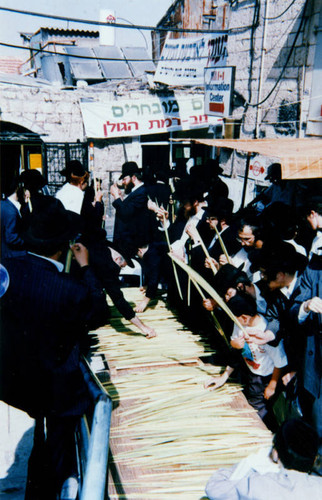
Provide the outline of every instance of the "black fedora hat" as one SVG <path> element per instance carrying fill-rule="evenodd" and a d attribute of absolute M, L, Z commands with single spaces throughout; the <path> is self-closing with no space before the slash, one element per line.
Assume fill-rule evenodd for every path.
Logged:
<path fill-rule="evenodd" d="M 244 267 L 244 262 L 237 268 L 231 264 L 227 263 L 219 269 L 214 277 L 212 282 L 215 289 L 219 294 L 219 295 L 224 296 L 228 288 L 235 288 L 237 279 L 243 274 L 242 268 Z"/>
<path fill-rule="evenodd" d="M 42 175 L 38 170 L 30 169 L 22 172 L 19 177 L 19 181 L 23 184 L 23 186 L 27 189 L 32 193 L 34 193 L 40 190 L 46 185 L 46 181 Z"/>
<path fill-rule="evenodd" d="M 205 161 L 205 168 L 208 169 L 209 169 L 209 173 L 215 175 L 220 175 L 224 171 L 222 167 L 220 167 L 219 162 L 219 158 L 211 159 L 211 158 Z"/>
<path fill-rule="evenodd" d="M 67 177 L 72 175 L 72 174 L 77 177 L 82 177 L 86 175 L 86 171 L 82 164 L 79 160 L 71 160 L 66 163 L 66 167 L 62 170 L 60 171 L 60 175 Z"/>
<path fill-rule="evenodd" d="M 233 211 L 234 205 L 233 200 L 226 198 L 220 197 L 215 200 L 209 203 L 207 207 L 205 209 L 208 215 L 211 216 L 217 216 L 220 218 L 221 215 L 231 215 Z"/>
<path fill-rule="evenodd" d="M 113 249 L 117 252 L 123 257 L 127 264 L 130 268 L 134 268 L 135 266 L 132 260 L 132 254 L 130 250 L 125 245 L 121 245 L 117 243 L 107 240 L 106 242 L 108 247 L 112 248 Z"/>
<path fill-rule="evenodd" d="M 127 176 L 131 176 L 135 174 L 140 172 L 140 170 L 136 162 L 132 161 L 128 161 L 130 162 L 125 162 L 122 166 L 122 173 L 118 180 L 120 180 Z"/>
<path fill-rule="evenodd" d="M 67 244 L 70 240 L 74 238 L 79 231 L 79 226 L 75 217 L 74 214 L 66 210 L 60 201 L 50 196 L 45 196 L 42 205 L 42 211 L 31 215 L 28 227 L 24 233 L 23 238 L 26 244 L 27 249 L 32 251 L 46 254 L 53 249 L 59 249 L 62 245 Z"/>
<path fill-rule="evenodd" d="M 279 163 L 272 163 L 267 169 L 267 175 L 265 176 L 265 180 L 280 179 L 281 179 L 281 164 Z"/>

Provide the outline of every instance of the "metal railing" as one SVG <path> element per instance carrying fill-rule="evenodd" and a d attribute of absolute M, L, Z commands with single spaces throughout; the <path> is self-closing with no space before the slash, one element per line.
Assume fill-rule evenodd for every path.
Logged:
<path fill-rule="evenodd" d="M 94 374 L 85 358 L 81 367 L 90 393 L 95 405 L 93 415 L 90 426 L 86 416 L 82 418 L 79 428 L 78 437 L 78 442 L 79 460 L 81 480 L 79 495 L 80 500 L 104 500 L 106 497 L 106 489 L 108 465 L 109 443 L 109 438 L 112 408 L 112 402 L 98 379 Z"/>

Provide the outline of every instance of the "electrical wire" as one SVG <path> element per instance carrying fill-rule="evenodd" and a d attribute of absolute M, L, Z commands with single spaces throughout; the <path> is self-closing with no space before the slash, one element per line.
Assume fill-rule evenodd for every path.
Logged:
<path fill-rule="evenodd" d="M 170 61 L 177 61 L 181 62 L 185 59 L 180 58 L 162 59 L 155 59 L 155 60 L 147 58 L 146 59 L 122 58 L 115 58 L 101 57 L 87 56 L 76 54 L 72 54 L 57 52 L 50 50 L 39 48 L 10 44 L 4 42 L 0 42 L 0 46 L 30 51 L 43 54 L 50 54 L 58 56 L 90 60 L 94 61 L 98 60 L 103 61 L 113 61 L 124 62 L 125 60 L 131 62 L 149 62 Z M 70 45 L 66 45 L 67 48 L 84 48 L 78 46 Z M 203 59 L 208 59 L 208 55 L 204 56 L 198 56 L 198 60 Z"/>
<path fill-rule="evenodd" d="M 292 0 L 292 1 L 288 7 L 280 14 L 274 17 L 265 17 L 262 19 L 267 20 L 274 20 L 278 19 L 284 15 L 292 6 L 297 0 Z"/>
<path fill-rule="evenodd" d="M 193 29 L 185 28 L 166 27 L 135 25 L 137 24 L 131 24 L 111 23 L 111 27 L 117 28 L 132 29 L 145 30 L 157 32 L 191 33 L 212 33 L 219 32 L 217 33 L 237 32 L 250 29 L 252 25 L 241 26 L 225 30 Z M 101 26 L 105 27 L 109 25 L 105 22 L 85 19 L 73 18 L 55 15 L 33 12 L 34 11 L 21 10 L 0 6 L 0 10 L 12 13 L 27 15 L 36 17 L 40 17 L 57 20 L 97 26 Z"/>
<path fill-rule="evenodd" d="M 145 47 L 147 51 L 148 49 L 148 45 L 147 40 L 143 32 L 138 28 L 135 29 L 139 29 L 138 30 L 142 36 L 145 42 Z M 128 23 L 133 26 L 135 26 L 132 22 L 124 18 L 120 17 L 117 18 L 121 20 L 122 21 L 124 21 Z"/>
<path fill-rule="evenodd" d="M 106 22 L 83 19 L 75 18 L 69 18 L 62 16 L 47 14 L 33 12 L 31 11 L 14 9 L 0 6 L 0 10 L 18 14 L 30 15 L 31 16 L 47 18 L 58 20 L 78 23 L 85 24 L 89 24 L 97 26 L 108 26 Z M 168 32 L 191 33 L 209 33 L 209 30 L 201 29 L 187 29 L 167 27 L 158 27 L 152 26 L 134 25 L 115 23 L 111 23 L 111 27 L 130 29 L 136 29 L 154 31 Z"/>

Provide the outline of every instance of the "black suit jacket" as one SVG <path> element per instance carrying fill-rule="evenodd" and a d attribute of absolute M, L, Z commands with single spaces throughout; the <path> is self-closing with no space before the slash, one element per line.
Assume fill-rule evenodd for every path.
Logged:
<path fill-rule="evenodd" d="M 162 277 L 165 281 L 166 268 L 167 270 L 166 264 L 169 259 L 168 254 L 168 246 L 166 242 L 152 242 L 143 257 L 141 263 L 144 275 L 144 284 L 147 288 L 146 289 L 146 296 L 151 299 L 155 298 L 157 293 L 158 285 Z"/>
<path fill-rule="evenodd" d="M 82 415 L 89 403 L 87 391 L 79 365 L 80 355 L 79 343 L 89 329 L 93 329 L 105 324 L 108 318 L 108 309 L 104 293 L 99 288 L 95 277 L 89 267 L 82 268 L 82 281 L 77 280 L 69 275 L 59 272 L 53 263 L 34 255 L 27 254 L 21 257 L 8 259 L 4 262 L 10 277 L 10 284 L 6 294 L 2 297 L 1 310 L 1 335 L 0 398 L 7 403 L 28 412 L 33 417 L 45 415 L 76 416 Z"/>
<path fill-rule="evenodd" d="M 220 235 L 226 248 L 229 255 L 234 255 L 240 250 L 241 246 L 240 242 L 237 241 L 237 230 L 234 226 L 230 226 L 224 230 Z M 214 244 L 214 245 L 209 248 L 209 253 L 217 262 L 219 258 L 223 253 L 223 251 L 220 244 L 219 239 L 217 239 Z"/>
<path fill-rule="evenodd" d="M 303 364 L 300 378 L 305 389 L 315 397 L 319 397 L 321 388 L 322 366 L 322 323 L 321 314 L 311 312 L 302 325 L 301 329 L 301 333 L 305 340 L 303 352 Z M 322 257 L 318 256 L 313 256 L 312 260 L 304 272 L 301 278 L 299 292 L 290 311 L 290 318 L 295 324 L 298 320 L 298 315 L 301 304 L 306 301 L 316 296 L 322 298 Z"/>
<path fill-rule="evenodd" d="M 167 211 L 169 204 L 169 200 L 171 192 L 170 186 L 164 183 L 157 183 L 155 184 L 147 187 L 147 193 L 152 201 L 157 203 L 160 207 L 162 205 Z"/>
<path fill-rule="evenodd" d="M 145 187 L 146 186 L 142 185 L 134 191 L 132 191 L 123 201 L 119 198 L 113 201 L 113 205 L 116 211 L 115 218 L 113 241 L 122 245 L 124 244 L 128 247 L 131 247 L 135 241 L 137 247 L 148 242 L 150 238 L 150 225 L 152 212 L 148 210 L 147 205 L 148 200 Z"/>
<path fill-rule="evenodd" d="M 22 221 L 17 209 L 10 200 L 6 199 L 1 201 L 1 249 L 1 258 L 3 259 L 17 256 L 25 254 L 24 246 L 24 242 L 21 236 L 22 228 Z"/>
<path fill-rule="evenodd" d="M 271 331 L 275 334 L 275 340 L 268 343 L 271 345 L 276 347 L 283 338 L 284 342 L 284 347 L 288 358 L 289 368 L 291 370 L 297 370 L 301 364 L 304 345 L 304 339 L 300 332 L 298 324 L 299 323 L 291 321 L 289 312 L 300 292 L 300 277 L 298 277 L 293 292 L 289 299 L 279 290 L 274 291 L 267 296 L 268 306 L 265 316 L 268 322 L 267 329 Z"/>

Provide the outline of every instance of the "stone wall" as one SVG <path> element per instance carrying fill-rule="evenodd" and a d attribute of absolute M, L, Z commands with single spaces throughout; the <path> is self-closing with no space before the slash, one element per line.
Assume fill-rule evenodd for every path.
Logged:
<path fill-rule="evenodd" d="M 80 106 L 80 98 L 102 100 L 115 99 L 114 91 L 100 90 L 92 90 L 89 86 L 85 89 L 62 90 L 48 85 L 37 86 L 3 83 L 0 86 L 0 98 L 1 120 L 24 127 L 29 131 L 38 134 L 44 143 L 62 143 L 87 142 L 85 134 Z M 141 151 L 139 142 L 128 137 L 123 140 L 94 140 L 94 151 L 96 174 L 108 184 L 111 171 L 120 171 L 122 163 L 128 159 L 140 162 Z M 130 97 L 138 97 L 135 91 Z"/>

